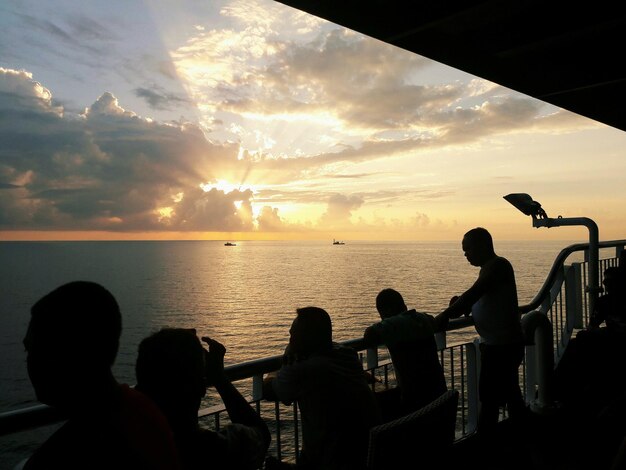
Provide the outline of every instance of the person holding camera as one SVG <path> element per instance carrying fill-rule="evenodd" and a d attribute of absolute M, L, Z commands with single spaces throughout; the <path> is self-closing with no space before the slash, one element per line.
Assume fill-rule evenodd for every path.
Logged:
<path fill-rule="evenodd" d="M 289 343 L 285 351 L 282 367 L 275 373 L 268 374 L 264 380 L 263 395 L 266 400 L 279 401 L 288 406 L 296 401 L 301 413 L 303 446 L 299 455 L 297 467 L 309 470 L 361 470 L 365 468 L 370 427 L 380 423 L 380 412 L 374 394 L 368 385 L 362 366 L 354 349 L 332 341 L 332 325 L 329 313 L 315 306 L 296 309 L 297 315 L 291 325 Z M 276 468 L 286 468 L 282 463 L 269 461 Z"/>
<path fill-rule="evenodd" d="M 267 425 L 226 376 L 224 366 L 225 347 L 219 342 L 208 337 L 201 338 L 209 346 L 207 351 L 201 344 L 194 329 L 164 328 L 140 342 L 136 368 L 137 384 L 136 388 L 151 397 L 161 409 L 169 421 L 184 469 L 224 468 L 237 469 L 256 469 L 262 466 L 271 438 Z M 198 411 L 208 386 L 214 386 L 223 401 L 231 423 L 216 432 L 200 427 L 198 420 Z"/>

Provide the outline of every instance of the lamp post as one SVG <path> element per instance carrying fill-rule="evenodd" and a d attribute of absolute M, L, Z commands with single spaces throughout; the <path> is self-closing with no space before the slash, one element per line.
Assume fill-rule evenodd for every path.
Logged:
<path fill-rule="evenodd" d="M 599 232 L 597 224 L 591 219 L 584 217 L 564 217 L 550 218 L 542 208 L 541 204 L 531 198 L 528 194 L 522 193 L 514 193 L 503 197 L 505 199 L 523 213 L 532 217 L 532 225 L 537 228 L 542 227 L 548 228 L 562 226 L 586 226 L 589 232 L 589 255 L 588 284 L 586 289 L 589 295 L 589 313 L 593 312 L 598 294 L 601 290 L 598 280 L 599 276 L 598 270 L 599 248 Z"/>

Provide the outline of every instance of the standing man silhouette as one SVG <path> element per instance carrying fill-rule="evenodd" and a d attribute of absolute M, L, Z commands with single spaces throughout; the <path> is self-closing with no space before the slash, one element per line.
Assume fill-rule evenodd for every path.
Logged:
<path fill-rule="evenodd" d="M 479 227 L 469 231 L 463 237 L 462 248 L 469 263 L 480 268 L 479 276 L 473 285 L 459 297 L 453 297 L 448 308 L 438 315 L 436 319 L 440 329 L 451 319 L 471 312 L 480 339 L 481 367 L 479 379 L 479 397 L 481 404 L 477 431 L 483 435 L 492 433 L 497 425 L 500 406 L 506 406 L 512 420 L 522 417 L 527 412 L 519 384 L 518 370 L 524 356 L 524 346 L 514 271 L 509 261 L 495 253 L 491 235 L 486 229 Z"/>

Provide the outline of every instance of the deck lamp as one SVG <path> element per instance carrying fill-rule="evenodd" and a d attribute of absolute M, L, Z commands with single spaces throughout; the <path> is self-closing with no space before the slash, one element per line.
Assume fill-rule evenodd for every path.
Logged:
<path fill-rule="evenodd" d="M 593 312 L 597 295 L 601 290 L 598 282 L 599 274 L 598 270 L 599 248 L 599 232 L 597 224 L 591 219 L 584 217 L 563 217 L 559 215 L 557 218 L 549 218 L 539 202 L 533 200 L 530 195 L 523 193 L 512 193 L 503 197 L 505 199 L 523 213 L 532 217 L 532 225 L 537 228 L 542 227 L 548 228 L 562 226 L 584 226 L 588 228 L 589 234 L 589 254 L 588 258 L 589 266 L 589 283 L 586 289 L 589 294 L 589 313 Z"/>

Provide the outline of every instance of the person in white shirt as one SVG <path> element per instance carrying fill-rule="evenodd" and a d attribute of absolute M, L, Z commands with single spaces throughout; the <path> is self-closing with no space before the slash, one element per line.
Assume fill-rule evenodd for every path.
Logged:
<path fill-rule="evenodd" d="M 497 424 L 500 407 L 505 405 L 512 420 L 526 417 L 527 409 L 520 389 L 518 371 L 524 356 L 524 344 L 514 271 L 511 262 L 495 253 L 491 235 L 486 229 L 479 227 L 471 230 L 464 235 L 462 242 L 462 248 L 469 263 L 480 268 L 479 276 L 473 285 L 460 296 L 452 298 L 449 307 L 435 317 L 440 330 L 448 320 L 471 312 L 476 329 L 480 337 L 481 367 L 479 381 L 479 397 L 481 404 L 478 425 L 478 432 L 484 434 L 492 432 Z"/>

